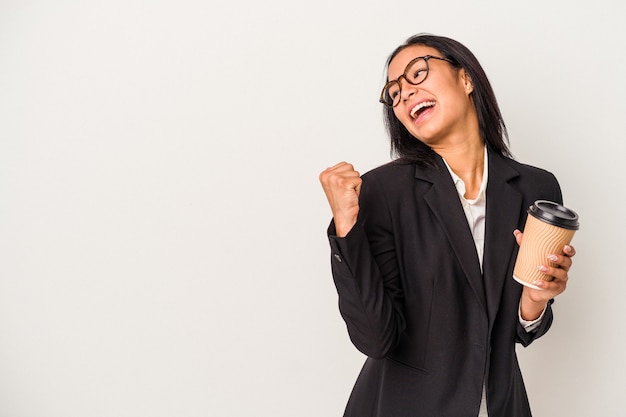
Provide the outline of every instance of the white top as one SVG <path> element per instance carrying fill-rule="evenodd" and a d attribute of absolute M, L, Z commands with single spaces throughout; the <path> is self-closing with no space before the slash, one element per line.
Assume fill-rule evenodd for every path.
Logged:
<path fill-rule="evenodd" d="M 484 154 L 484 164 L 483 175 L 478 195 L 475 199 L 471 200 L 465 198 L 466 188 L 464 182 L 450 167 L 444 158 L 444 162 L 451 175 L 457 191 L 474 240 L 482 273 L 482 267 L 484 251 L 485 220 L 486 208 L 486 188 L 488 180 L 488 159 L 487 152 L 485 149 Z"/>

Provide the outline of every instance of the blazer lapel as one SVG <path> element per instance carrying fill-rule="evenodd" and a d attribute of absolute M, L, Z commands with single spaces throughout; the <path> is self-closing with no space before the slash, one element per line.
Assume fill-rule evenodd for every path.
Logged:
<path fill-rule="evenodd" d="M 437 157 L 438 169 L 416 169 L 416 178 L 432 183 L 434 185 L 422 196 L 436 217 L 443 229 L 459 261 L 472 289 L 482 306 L 486 310 L 486 303 L 485 290 L 478 257 L 472 235 L 455 186 L 447 169 L 441 158 Z"/>
<path fill-rule="evenodd" d="M 489 169 L 488 183 L 486 191 L 487 202 L 486 207 L 485 245 L 483 263 L 483 269 L 489 322 L 492 323 L 497 313 L 505 280 L 513 278 L 507 276 L 511 257 L 516 246 L 513 232 L 518 226 L 522 209 L 522 195 L 508 182 L 520 174 L 507 164 L 502 157 L 490 152 L 488 165 Z"/>

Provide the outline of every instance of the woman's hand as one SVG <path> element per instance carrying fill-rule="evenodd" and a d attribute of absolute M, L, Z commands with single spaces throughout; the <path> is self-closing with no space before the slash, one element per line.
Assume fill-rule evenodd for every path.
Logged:
<path fill-rule="evenodd" d="M 336 235 L 339 237 L 345 237 L 352 228 L 356 222 L 359 210 L 358 197 L 360 193 L 361 183 L 360 175 L 351 164 L 344 162 L 340 162 L 332 167 L 328 168 L 321 173 L 319 178 L 331 208 L 335 225 Z"/>
<path fill-rule="evenodd" d="M 568 277 L 568 272 L 572 265 L 572 257 L 577 253 L 572 245 L 565 245 L 563 249 L 564 254 L 551 254 L 546 258 L 546 264 L 538 266 L 539 270 L 543 273 L 553 277 L 553 281 L 536 281 L 533 284 L 542 289 L 534 289 L 528 286 L 524 286 L 521 299 L 520 308 L 523 320 L 534 320 L 538 318 L 549 300 L 562 293 L 566 288 Z M 515 229 L 514 234 L 518 245 L 522 243 L 523 233 Z"/>

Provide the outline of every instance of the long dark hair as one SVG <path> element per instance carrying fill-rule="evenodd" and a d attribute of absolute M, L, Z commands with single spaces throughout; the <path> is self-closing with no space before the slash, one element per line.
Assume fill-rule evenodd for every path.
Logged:
<path fill-rule="evenodd" d="M 427 34 L 418 34 L 407 39 L 405 43 L 394 50 L 387 60 L 386 69 L 397 54 L 408 46 L 419 45 L 435 48 L 444 57 L 452 61 L 455 67 L 464 69 L 469 75 L 472 81 L 473 88 L 472 95 L 478 119 L 480 137 L 489 150 L 501 155 L 511 156 L 508 144 L 508 134 L 493 90 L 483 69 L 477 59 L 469 49 L 457 41 L 449 38 Z M 399 162 L 408 162 L 431 166 L 435 164 L 435 154 L 433 150 L 421 141 L 412 136 L 397 118 L 394 113 L 393 108 L 384 106 L 383 114 L 385 125 L 391 141 L 391 155 L 397 157 Z"/>

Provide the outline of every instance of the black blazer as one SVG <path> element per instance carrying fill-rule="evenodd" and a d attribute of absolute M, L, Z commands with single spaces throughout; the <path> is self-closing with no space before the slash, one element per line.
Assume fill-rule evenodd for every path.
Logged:
<path fill-rule="evenodd" d="M 518 308 L 522 286 L 513 280 L 512 272 L 518 249 L 512 232 L 516 228 L 523 230 L 527 209 L 537 198 L 563 203 L 557 180 L 551 173 L 489 153 L 484 257 L 482 274 L 473 239 L 454 184 L 441 158 L 437 157 L 437 168 L 423 168 L 410 164 L 389 163 L 364 175 L 360 197 L 360 211 L 357 223 L 345 238 L 336 238 L 332 222 L 329 231 L 333 277 L 339 297 L 339 307 L 353 344 L 368 357 L 354 387 L 345 412 L 345 417 L 477 417 L 484 380 L 487 388 L 487 402 L 490 417 L 531 416 L 526 393 L 515 352 L 516 341 L 526 346 L 546 332 L 552 323 L 552 311 L 549 305 L 539 329 L 527 334 L 518 321 Z"/>

